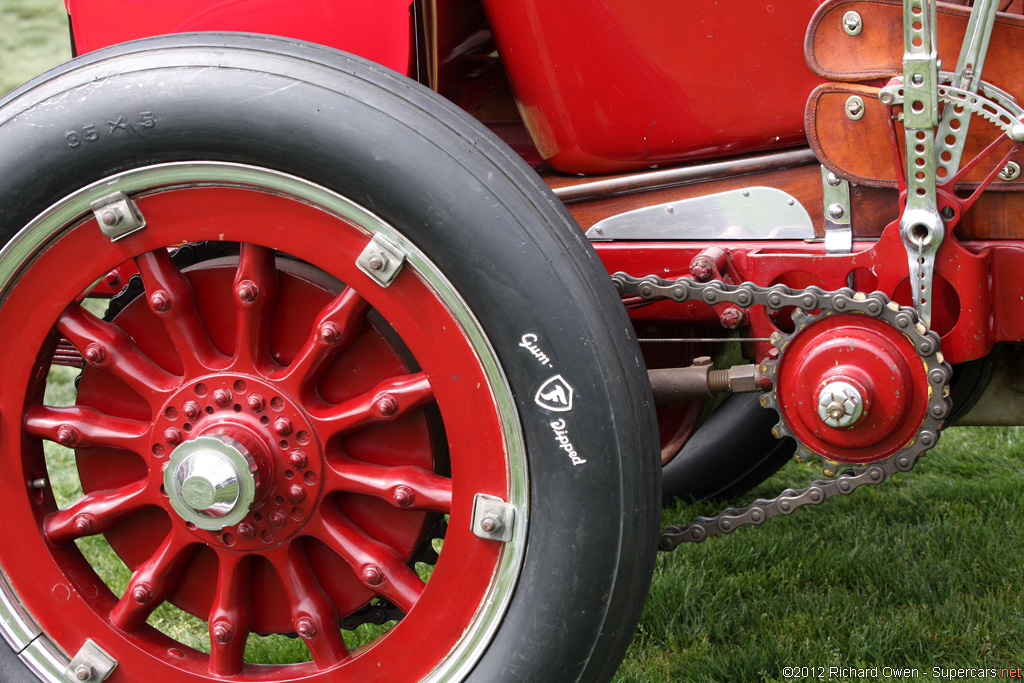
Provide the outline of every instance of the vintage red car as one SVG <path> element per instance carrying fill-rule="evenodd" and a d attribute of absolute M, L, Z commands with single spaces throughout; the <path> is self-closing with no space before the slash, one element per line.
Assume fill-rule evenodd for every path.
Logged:
<path fill-rule="evenodd" d="M 1024 341 L 1024 246 L 1020 229 L 1024 124 L 1017 46 L 1024 27 L 1019 0 L 951 4 L 927 0 L 799 0 L 738 6 L 707 0 L 670 4 L 633 0 L 239 0 L 212 4 L 189 0 L 66 0 L 76 57 L 0 99 L 0 343 L 5 349 L 0 397 L 0 492 L 6 524 L 0 527 L 0 630 L 14 649 L 0 648 L 0 668 L 10 680 L 155 681 L 607 681 L 619 665 L 640 615 L 657 552 L 755 524 L 910 470 L 949 424 L 1011 424 L 1006 382 L 991 378 L 1000 347 Z M 661 499 L 744 494 L 794 455 L 821 460 L 824 477 L 797 491 L 661 530 Z M 187 647 L 146 621 L 166 602 L 209 624 L 208 651 Z M 287 665 L 255 665 L 245 652 L 250 634 L 298 637 L 310 655 Z M 112 592 L 76 541 L 102 536 L 131 576 L 122 594 Z M 59 446 L 81 492 L 59 505 L 50 454 Z M 54 366 L 72 369 L 72 398 L 56 402 L 47 391 Z"/>

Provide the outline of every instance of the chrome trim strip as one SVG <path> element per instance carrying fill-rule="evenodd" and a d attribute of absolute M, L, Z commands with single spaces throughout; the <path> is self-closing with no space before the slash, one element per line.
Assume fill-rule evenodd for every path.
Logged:
<path fill-rule="evenodd" d="M 781 152 L 654 171 L 648 171 L 561 187 L 553 189 L 554 194 L 565 204 L 688 185 L 713 180 L 788 169 L 820 163 L 814 153 L 808 148 Z"/>

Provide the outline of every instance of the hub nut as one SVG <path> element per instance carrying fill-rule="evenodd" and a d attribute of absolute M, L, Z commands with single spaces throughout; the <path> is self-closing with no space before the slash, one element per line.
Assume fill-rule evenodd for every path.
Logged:
<path fill-rule="evenodd" d="M 826 383 L 819 393 L 818 400 L 818 414 L 822 421 L 828 426 L 835 428 L 847 428 L 853 426 L 863 415 L 864 398 L 859 389 L 848 382 L 840 380 L 833 380 Z"/>

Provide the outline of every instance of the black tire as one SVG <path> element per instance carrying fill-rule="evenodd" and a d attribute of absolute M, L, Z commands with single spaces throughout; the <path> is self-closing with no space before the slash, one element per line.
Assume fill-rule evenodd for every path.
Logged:
<path fill-rule="evenodd" d="M 779 440 L 772 436 L 771 429 L 778 421 L 778 415 L 774 410 L 762 408 L 758 402 L 759 394 L 736 394 L 727 398 L 698 429 L 681 450 L 663 469 L 663 503 L 668 505 L 679 499 L 686 501 L 722 499 L 743 495 L 767 479 L 784 465 L 792 456 L 795 450 L 795 442 L 790 438 Z"/>
<path fill-rule="evenodd" d="M 529 483 L 529 518 L 517 584 L 490 644 L 474 650 L 470 681 L 599 681 L 611 678 L 632 639 L 652 574 L 660 516 L 660 467 L 649 384 L 631 326 L 597 257 L 560 203 L 514 153 L 454 106 L 414 83 L 365 60 L 299 41 L 232 34 L 198 34 L 160 37 L 116 46 L 81 57 L 22 86 L 0 102 L 0 239 L 6 244 L 41 212 L 94 182 L 134 169 L 173 162 L 203 161 L 237 163 L 284 173 L 326 188 L 377 215 L 425 253 L 465 300 L 507 377 L 526 448 Z M 571 412 L 552 412 L 535 400 L 539 388 L 556 373 L 570 381 L 575 397 Z M 166 680 L 165 661 L 144 672 L 121 665 L 109 680 Z M 579 466 L 560 445 L 550 423 L 564 417 Z M 20 418 L 1 406 L 2 434 L 21 431 Z M 522 345 L 527 332 L 541 341 L 545 364 Z M 68 657 L 82 644 L 44 633 Z M 98 633 L 96 639 L 117 658 L 121 642 Z M 29 614 L 56 608 L 25 601 Z M 0 340 L 12 354 L 10 330 L 0 330 Z M 2 647 L 4 664 L 18 666 L 13 653 Z M 89 268 L 88 257 L 68 268 Z M 18 289 L 16 275 L 3 293 Z M 97 250 L 108 244 L 97 234 Z"/>

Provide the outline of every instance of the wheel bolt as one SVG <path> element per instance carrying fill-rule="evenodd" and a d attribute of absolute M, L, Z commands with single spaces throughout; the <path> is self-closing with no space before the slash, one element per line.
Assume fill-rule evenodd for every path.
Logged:
<path fill-rule="evenodd" d="M 151 307 L 158 312 L 166 312 L 171 307 L 171 302 L 166 292 L 159 290 L 152 294 L 149 300 Z"/>
<path fill-rule="evenodd" d="M 78 514 L 74 520 L 74 525 L 77 532 L 83 535 L 89 534 L 95 529 L 95 520 L 90 514 Z"/>
<path fill-rule="evenodd" d="M 414 504 L 415 498 L 413 491 L 405 486 L 399 486 L 394 490 L 393 499 L 396 505 L 400 507 L 407 508 Z"/>
<path fill-rule="evenodd" d="M 304 469 L 308 463 L 308 459 L 305 453 L 299 450 L 294 450 L 289 455 L 289 462 L 292 467 L 296 469 Z"/>
<path fill-rule="evenodd" d="M 320 338 L 327 344 L 334 344 L 341 340 L 341 329 L 335 323 L 329 322 L 325 322 L 320 326 L 319 331 Z"/>
<path fill-rule="evenodd" d="M 147 604 L 152 598 L 152 593 L 149 587 L 144 584 L 140 584 L 133 589 L 132 593 L 132 597 L 138 604 Z"/>
<path fill-rule="evenodd" d="M 269 525 L 276 529 L 282 528 L 285 524 L 287 520 L 286 516 L 282 510 L 274 510 L 267 517 Z"/>
<path fill-rule="evenodd" d="M 292 423 L 287 418 L 281 417 L 274 421 L 274 431 L 281 436 L 286 436 L 292 432 Z"/>
<path fill-rule="evenodd" d="M 213 395 L 213 399 L 216 404 L 221 407 L 225 407 L 232 401 L 232 395 L 229 390 L 221 388 L 214 391 Z"/>
<path fill-rule="evenodd" d="M 387 417 L 395 414 L 399 406 L 395 397 L 388 393 L 381 393 L 376 399 L 376 407 L 378 411 L 382 416 Z"/>
<path fill-rule="evenodd" d="M 382 571 L 376 565 L 370 564 L 365 567 L 360 575 L 364 583 L 374 586 L 378 585 L 383 581 L 384 577 Z"/>
<path fill-rule="evenodd" d="M 182 434 L 180 430 L 174 427 L 168 427 L 163 434 L 164 438 L 167 443 L 173 446 L 179 444 L 182 440 Z"/>
<path fill-rule="evenodd" d="M 191 420 L 195 420 L 199 418 L 202 413 L 200 405 L 194 401 L 187 401 L 183 406 L 183 411 L 186 417 Z"/>
<path fill-rule="evenodd" d="M 99 365 L 105 360 L 106 356 L 104 348 L 98 344 L 94 343 L 90 343 L 86 348 L 84 354 L 83 354 L 86 361 L 93 365 Z"/>
<path fill-rule="evenodd" d="M 251 539 L 255 536 L 256 530 L 254 526 L 247 522 L 243 522 L 238 525 L 236 530 L 238 535 L 245 540 Z"/>
<path fill-rule="evenodd" d="M 212 629 L 212 637 L 218 642 L 224 644 L 230 641 L 233 634 L 230 625 L 224 622 L 217 622 Z"/>
<path fill-rule="evenodd" d="M 302 617 L 296 621 L 296 629 L 298 633 L 302 638 L 307 639 L 311 638 L 316 635 L 316 628 L 312 620 L 307 617 Z"/>
<path fill-rule="evenodd" d="M 386 263 L 386 259 L 379 255 L 374 255 L 369 258 L 367 262 L 369 269 L 373 271 L 380 271 L 384 267 Z"/>
<path fill-rule="evenodd" d="M 264 410 L 265 406 L 265 399 L 260 394 L 252 393 L 247 398 L 247 407 L 254 412 L 260 412 Z"/>
<path fill-rule="evenodd" d="M 236 290 L 236 294 L 241 301 L 248 303 L 254 301 L 257 297 L 258 293 L 258 289 L 254 282 L 245 279 L 244 281 L 240 282 Z"/>
<path fill-rule="evenodd" d="M 84 664 L 79 664 L 75 670 L 75 676 L 78 681 L 88 681 L 93 679 L 94 671 L 91 666 Z"/>
<path fill-rule="evenodd" d="M 64 446 L 71 446 L 77 442 L 79 435 L 77 431 L 74 427 L 65 424 L 60 426 L 57 430 L 56 436 L 58 443 Z"/>
<path fill-rule="evenodd" d="M 297 484 L 293 484 L 288 487 L 287 496 L 290 501 L 294 503 L 298 503 L 305 499 L 306 493 L 302 486 Z"/>
<path fill-rule="evenodd" d="M 502 525 L 498 519 L 490 516 L 487 516 L 482 519 L 480 523 L 480 527 L 484 532 L 491 533 L 500 530 Z"/>

